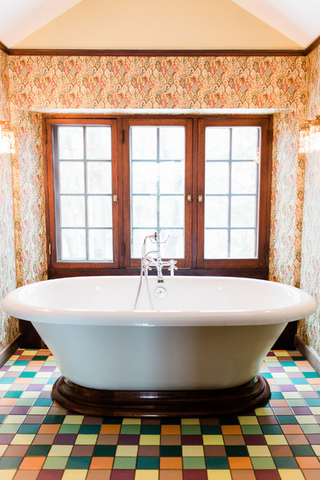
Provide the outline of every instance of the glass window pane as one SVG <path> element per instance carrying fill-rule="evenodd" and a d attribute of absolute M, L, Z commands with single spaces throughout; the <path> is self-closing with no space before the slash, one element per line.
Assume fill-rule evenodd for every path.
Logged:
<path fill-rule="evenodd" d="M 94 261 L 113 261 L 113 246 L 112 229 L 105 229 L 101 230 L 97 229 L 92 230 L 90 229 L 88 233 L 89 249 L 89 260 Z"/>
<path fill-rule="evenodd" d="M 206 162 L 205 181 L 205 190 L 206 194 L 229 194 L 229 163 L 223 162 Z"/>
<path fill-rule="evenodd" d="M 111 160 L 111 127 L 107 126 L 97 126 L 93 127 L 86 127 L 86 159 L 102 159 Z"/>
<path fill-rule="evenodd" d="M 205 228 L 212 228 L 227 227 L 229 226 L 228 222 L 229 212 L 229 198 L 225 196 L 207 196 L 205 200 Z"/>
<path fill-rule="evenodd" d="M 231 199 L 231 227 L 255 227 L 256 223 L 256 196 L 233 196 Z"/>
<path fill-rule="evenodd" d="M 112 227 L 112 201 L 110 196 L 88 196 L 88 227 Z"/>
<path fill-rule="evenodd" d="M 132 197 L 132 206 L 131 204 L 132 212 L 132 227 L 141 227 L 148 228 L 157 229 L 157 198 L 154 196 L 140 196 L 136 195 Z"/>
<path fill-rule="evenodd" d="M 151 235 L 155 233 L 156 229 L 137 229 L 133 228 L 132 231 L 132 236 L 131 243 L 132 241 L 131 256 L 133 258 L 141 258 L 141 253 L 143 242 L 146 236 L 147 236 Z M 150 242 L 152 241 L 147 240 L 147 246 L 146 244 L 147 249 L 146 251 L 148 252 L 152 250 L 153 250 L 154 246 L 155 245 Z"/>
<path fill-rule="evenodd" d="M 258 139 L 259 129 L 258 127 L 233 127 L 232 132 L 232 160 L 253 160 L 257 158 Z"/>
<path fill-rule="evenodd" d="M 176 259 L 184 257 L 184 229 L 176 229 L 172 230 L 168 229 L 164 229 L 160 231 L 160 241 L 164 241 L 168 238 L 167 242 L 160 246 L 162 258 L 169 259 Z"/>
<path fill-rule="evenodd" d="M 75 194 L 84 193 L 84 163 L 75 161 L 69 162 L 64 161 L 59 163 L 59 170 L 60 192 L 62 194 L 68 194 L 72 193 Z"/>
<path fill-rule="evenodd" d="M 205 259 L 224 258 L 228 258 L 228 230 L 205 230 L 204 249 L 204 255 Z"/>
<path fill-rule="evenodd" d="M 84 229 L 61 229 L 61 261 L 82 260 L 86 260 L 86 237 Z"/>
<path fill-rule="evenodd" d="M 205 156 L 206 160 L 229 160 L 230 140 L 230 128 L 208 127 L 206 128 L 205 145 Z"/>
<path fill-rule="evenodd" d="M 258 163 L 250 161 L 252 162 L 240 162 L 238 163 L 232 162 L 232 166 L 231 187 L 232 194 L 242 194 L 246 193 L 251 194 L 257 194 L 257 173 Z"/>
<path fill-rule="evenodd" d="M 184 227 L 184 197 L 172 196 L 164 197 L 160 195 L 160 227 Z"/>
<path fill-rule="evenodd" d="M 132 194 L 143 193 L 151 193 L 156 194 L 157 192 L 158 168 L 158 164 L 155 162 L 146 162 L 134 161 L 131 166 L 132 182 Z"/>
<path fill-rule="evenodd" d="M 159 166 L 160 170 L 160 194 L 184 193 L 185 177 L 185 169 L 184 162 L 161 162 Z"/>
<path fill-rule="evenodd" d="M 111 162 L 96 162 L 92 161 L 87 163 L 87 193 L 92 194 L 112 194 L 112 183 Z"/>
<path fill-rule="evenodd" d="M 185 128 L 180 126 L 171 126 L 165 127 L 161 126 L 159 130 L 160 130 L 160 160 L 183 160 L 185 156 Z"/>
<path fill-rule="evenodd" d="M 60 213 L 61 217 L 60 219 L 61 227 L 85 227 L 85 205 L 84 196 L 74 196 L 70 195 L 66 196 L 64 195 L 60 197 Z"/>
<path fill-rule="evenodd" d="M 149 126 L 136 126 L 131 128 L 131 157 L 133 160 L 137 159 L 146 160 L 153 160 L 157 159 L 157 127 Z"/>
<path fill-rule="evenodd" d="M 251 229 L 244 230 L 238 229 L 240 230 L 231 230 L 231 250 L 230 254 L 231 258 L 252 258 L 256 257 L 255 246 L 256 241 L 255 234 L 255 230 L 249 230 Z"/>
<path fill-rule="evenodd" d="M 83 127 L 64 127 L 58 126 L 58 141 L 59 159 L 83 159 L 84 157 Z"/>

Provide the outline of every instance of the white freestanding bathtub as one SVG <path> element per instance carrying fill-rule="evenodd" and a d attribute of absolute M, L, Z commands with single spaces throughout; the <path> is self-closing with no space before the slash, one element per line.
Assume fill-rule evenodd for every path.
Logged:
<path fill-rule="evenodd" d="M 253 279 L 217 277 L 165 277 L 163 286 L 166 290 L 165 298 L 156 298 L 154 291 L 158 286 L 156 277 L 149 277 L 148 281 L 154 310 L 150 306 L 144 280 L 137 307 L 133 310 L 140 278 L 131 276 L 110 276 L 106 277 L 85 277 L 50 280 L 21 287 L 8 294 L 4 300 L 3 307 L 6 312 L 18 318 L 31 321 L 54 355 L 62 375 L 54 387 L 53 396 L 60 404 L 86 414 L 140 416 L 183 415 L 187 416 L 229 413 L 253 408 L 265 402 L 270 394 L 268 384 L 259 373 L 264 357 L 290 321 L 298 320 L 314 313 L 316 305 L 312 297 L 304 291 L 283 284 Z"/>

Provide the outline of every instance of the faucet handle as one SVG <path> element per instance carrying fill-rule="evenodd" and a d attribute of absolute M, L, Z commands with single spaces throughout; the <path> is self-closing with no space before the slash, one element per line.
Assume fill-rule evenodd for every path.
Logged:
<path fill-rule="evenodd" d="M 179 269 L 178 268 L 176 265 L 177 261 L 178 260 L 174 260 L 172 259 L 167 262 L 171 265 L 168 268 L 168 269 L 170 272 L 171 276 L 174 276 L 174 271 Z"/>

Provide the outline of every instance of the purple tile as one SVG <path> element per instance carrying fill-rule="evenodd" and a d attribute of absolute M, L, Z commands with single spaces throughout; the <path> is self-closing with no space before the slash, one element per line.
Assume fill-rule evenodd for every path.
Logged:
<path fill-rule="evenodd" d="M 22 415 L 26 415 L 30 409 L 32 407 L 28 406 L 23 406 L 19 407 L 15 406 L 16 407 L 13 407 L 10 413 L 11 414 Z"/>
<path fill-rule="evenodd" d="M 279 385 L 281 391 L 286 392 L 291 392 L 296 391 L 296 387 L 293 385 Z"/>
<path fill-rule="evenodd" d="M 310 444 L 319 445 L 320 445 L 320 434 L 307 434 L 306 436 Z"/>
<path fill-rule="evenodd" d="M 42 391 L 39 396 L 38 398 L 44 398 L 49 399 L 47 398 L 51 399 L 51 392 L 49 391 Z"/>
<path fill-rule="evenodd" d="M 11 371 L 7 371 L 3 377 L 4 378 L 18 378 L 21 372 Z"/>
<path fill-rule="evenodd" d="M 57 368 L 54 366 L 42 366 L 39 371 L 42 372 L 55 372 L 53 371 Z"/>
<path fill-rule="evenodd" d="M 45 416 L 35 415 L 28 415 L 25 419 L 23 423 L 26 424 L 42 424 L 43 420 L 44 420 Z"/>
<path fill-rule="evenodd" d="M 182 435 L 181 438 L 181 444 L 184 445 L 202 445 L 202 436 L 200 435 Z"/>
<path fill-rule="evenodd" d="M 271 351 L 270 350 L 267 354 L 268 357 L 275 357 L 275 353 Z"/>
<path fill-rule="evenodd" d="M 78 434 L 57 434 L 53 443 L 55 445 L 73 445 L 76 439 L 77 435 Z"/>
<path fill-rule="evenodd" d="M 118 469 L 120 470 L 113 470 L 111 474 L 110 480 L 134 480 L 135 470 L 122 470 Z"/>
<path fill-rule="evenodd" d="M 302 373 L 298 372 L 287 372 L 288 379 L 289 378 L 305 378 L 305 377 Z"/>
<path fill-rule="evenodd" d="M 2 367 L 1 367 L 0 371 L 8 371 L 11 366 L 4 366 Z"/>
<path fill-rule="evenodd" d="M 118 441 L 118 445 L 138 445 L 140 436 L 139 435 L 125 434 L 120 434 L 119 437 Z"/>
<path fill-rule="evenodd" d="M 37 478 L 37 480 L 61 480 L 62 476 L 63 476 L 64 470 L 59 470 L 41 469 L 39 475 Z"/>
<path fill-rule="evenodd" d="M 183 471 L 183 479 L 186 480 L 207 480 L 207 472 L 204 468 L 203 470 L 197 469 L 187 469 Z"/>
<path fill-rule="evenodd" d="M 261 470 L 263 469 L 259 470 L 255 470 L 254 472 L 257 480 L 281 480 L 280 476 L 277 470 L 269 469 Z"/>
<path fill-rule="evenodd" d="M 266 445 L 266 441 L 264 435 L 244 435 L 244 438 L 246 445 Z"/>
<path fill-rule="evenodd" d="M 284 372 L 284 368 L 282 367 L 270 367 L 268 368 L 271 373 L 273 373 Z"/>
<path fill-rule="evenodd" d="M 41 391 L 43 389 L 44 385 L 42 384 L 33 384 L 29 385 L 26 389 L 26 391 Z"/>
<path fill-rule="evenodd" d="M 10 444 L 14 437 L 14 434 L 0 434 L 0 443 L 1 445 L 6 444 Z"/>
<path fill-rule="evenodd" d="M 315 392 L 310 391 L 302 392 L 304 391 L 300 392 L 301 397 L 308 399 L 313 398 L 319 399 L 319 395 Z"/>
<path fill-rule="evenodd" d="M 312 413 L 308 407 L 291 407 L 295 415 L 312 415 Z"/>

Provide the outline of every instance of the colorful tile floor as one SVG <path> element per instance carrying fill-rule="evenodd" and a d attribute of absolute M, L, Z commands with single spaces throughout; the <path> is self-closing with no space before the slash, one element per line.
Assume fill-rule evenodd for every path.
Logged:
<path fill-rule="evenodd" d="M 297 351 L 273 351 L 268 354 L 261 372 L 270 382 L 272 396 L 268 404 L 253 411 L 237 416 L 227 416 L 218 418 L 136 419 L 108 418 L 83 416 L 64 409 L 51 400 L 50 393 L 52 386 L 59 374 L 55 361 L 48 350 L 18 350 L 0 370 L 0 480 L 213 480 L 320 480 L 320 377 Z"/>

